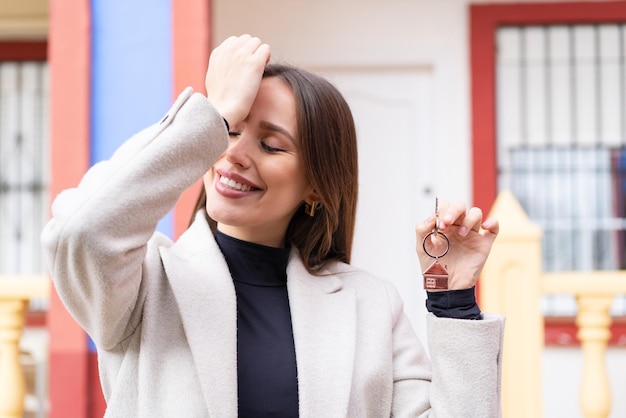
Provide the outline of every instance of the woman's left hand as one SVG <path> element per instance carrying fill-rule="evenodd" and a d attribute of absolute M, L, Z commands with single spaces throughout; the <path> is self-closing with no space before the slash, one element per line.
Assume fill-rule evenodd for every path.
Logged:
<path fill-rule="evenodd" d="M 270 46 L 262 42 L 259 38 L 246 34 L 239 36 L 231 36 L 214 49 L 211 54 L 205 79 L 205 84 L 208 99 L 230 126 L 234 126 L 246 118 L 255 99 L 262 79 L 265 66 L 270 61 L 271 51 Z"/>
<path fill-rule="evenodd" d="M 482 210 L 476 207 L 469 208 L 463 203 L 450 204 L 446 202 L 439 202 L 438 207 L 439 231 L 445 234 L 449 240 L 449 250 L 447 254 L 438 260 L 449 272 L 448 289 L 462 289 L 469 288 L 475 285 L 499 230 L 499 222 L 495 219 L 483 220 Z M 423 248 L 423 239 L 435 228 L 436 216 L 434 214 L 416 227 L 417 247 L 417 252 L 422 270 L 424 271 L 436 260 L 426 254 Z M 426 240 L 425 244 L 429 253 L 436 256 L 445 252 L 447 244 L 445 238 L 437 234 L 431 234 Z"/>

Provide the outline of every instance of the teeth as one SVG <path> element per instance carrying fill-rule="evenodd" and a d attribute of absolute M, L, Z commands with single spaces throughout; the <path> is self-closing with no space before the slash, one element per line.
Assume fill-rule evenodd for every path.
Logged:
<path fill-rule="evenodd" d="M 237 182 L 231 179 L 225 178 L 227 177 L 222 176 L 221 178 L 220 176 L 220 182 L 225 185 L 231 188 L 243 191 L 250 191 L 251 187 L 247 185 L 240 183 Z"/>

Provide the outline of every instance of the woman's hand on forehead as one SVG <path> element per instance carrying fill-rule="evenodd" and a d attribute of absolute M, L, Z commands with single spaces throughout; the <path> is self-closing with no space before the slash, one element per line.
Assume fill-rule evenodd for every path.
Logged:
<path fill-rule="evenodd" d="M 271 52 L 270 47 L 258 38 L 246 34 L 239 36 L 232 36 L 228 38 L 212 51 L 209 62 L 205 80 L 205 85 L 207 92 L 207 97 L 229 124 L 233 126 L 245 119 L 248 114 L 257 94 L 266 64 L 270 61 Z"/>

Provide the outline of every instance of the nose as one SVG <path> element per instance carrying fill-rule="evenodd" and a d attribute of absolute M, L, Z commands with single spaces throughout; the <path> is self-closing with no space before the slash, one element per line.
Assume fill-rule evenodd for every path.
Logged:
<path fill-rule="evenodd" d="M 243 168 L 246 168 L 250 166 L 250 149 L 252 142 L 245 134 L 241 134 L 241 135 L 237 137 L 231 138 L 229 145 L 226 152 L 226 158 L 228 162 L 234 165 L 237 165 Z"/>

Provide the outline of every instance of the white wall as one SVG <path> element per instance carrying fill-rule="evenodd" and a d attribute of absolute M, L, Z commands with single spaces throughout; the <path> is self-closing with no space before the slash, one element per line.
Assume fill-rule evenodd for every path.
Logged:
<path fill-rule="evenodd" d="M 327 0 L 307 1 L 271 0 L 260 2 L 245 0 L 213 0 L 214 39 L 216 43 L 233 34 L 248 33 L 258 36 L 273 47 L 273 59 L 284 60 L 308 68 L 349 67 L 354 68 L 378 66 L 391 67 L 424 67 L 433 69 L 433 105 L 434 128 L 432 140 L 436 145 L 436 156 L 416 155 L 416 163 L 422 158 L 437 158 L 443 161 L 436 168 L 436 184 L 431 185 L 442 197 L 467 200 L 470 196 L 468 97 L 467 25 L 465 0 L 389 0 L 384 2 L 371 0 Z M 450 167 L 454 167 L 454 176 L 450 175 Z"/>
<path fill-rule="evenodd" d="M 273 0 L 261 2 L 241 0 L 217 0 L 213 3 L 214 43 L 234 34 L 248 33 L 258 36 L 273 48 L 273 60 L 287 62 L 323 73 L 331 78 L 345 94 L 353 109 L 359 133 L 360 195 L 353 263 L 395 282 L 404 297 L 407 311 L 419 335 L 424 338 L 425 295 L 414 251 L 415 247 L 414 225 L 434 209 L 434 198 L 469 201 L 471 196 L 468 110 L 466 29 L 465 2 L 457 0 L 405 1 L 341 0 L 301 1 Z"/>
<path fill-rule="evenodd" d="M 414 251 L 414 225 L 431 211 L 435 195 L 447 200 L 470 200 L 472 195 L 469 78 L 468 0 L 312 0 L 308 1 L 280 0 L 213 0 L 213 39 L 216 43 L 233 34 L 249 33 L 258 36 L 273 47 L 273 60 L 286 61 L 328 75 L 345 94 L 353 109 L 359 132 L 361 186 L 354 263 L 394 282 L 405 300 L 407 312 L 420 336 L 424 340 L 424 293 Z M 544 354 L 544 409 L 546 418 L 579 417 L 578 394 L 582 363 L 580 349 L 547 348 Z M 626 416 L 626 401 L 619 396 L 626 390 L 626 356 L 623 349 L 609 349 L 608 357 L 614 404 L 612 417 Z"/>

